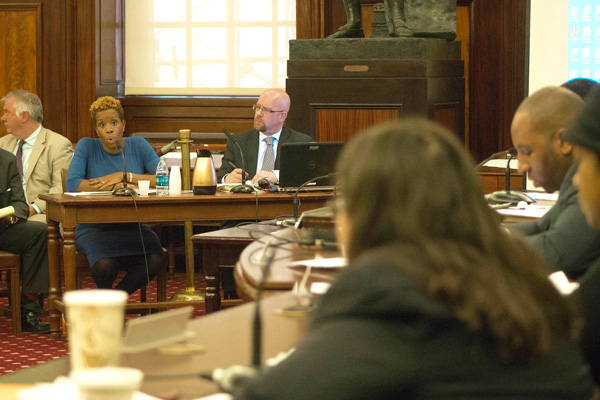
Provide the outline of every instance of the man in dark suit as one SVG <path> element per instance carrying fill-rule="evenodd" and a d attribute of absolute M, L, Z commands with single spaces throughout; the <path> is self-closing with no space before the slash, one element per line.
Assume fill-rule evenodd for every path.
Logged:
<path fill-rule="evenodd" d="M 0 149 L 0 208 L 12 206 L 15 214 L 0 218 L 0 250 L 21 254 L 22 266 L 22 293 L 25 294 L 22 305 L 22 327 L 23 331 L 35 333 L 49 333 L 50 328 L 48 324 L 41 321 L 40 317 L 43 313 L 43 309 L 35 297 L 48 292 L 49 284 L 49 274 L 47 252 L 47 224 L 40 222 L 27 220 L 29 213 L 29 207 L 25 198 L 15 156 L 9 152 Z M 26 295 L 33 295 L 34 300 Z"/>
<path fill-rule="evenodd" d="M 283 143 L 309 142 L 314 141 L 311 137 L 283 126 L 288 113 L 291 102 L 287 93 L 281 89 L 269 89 L 262 93 L 257 102 L 253 107 L 255 111 L 254 124 L 254 129 L 237 133 L 233 135 L 242 149 L 245 161 L 246 179 L 252 179 L 252 184 L 263 178 L 273 182 L 278 182 L 279 165 L 278 150 Z M 222 183 L 242 183 L 242 160 L 238 147 L 228 141 L 221 167 L 218 174 L 218 181 Z"/>

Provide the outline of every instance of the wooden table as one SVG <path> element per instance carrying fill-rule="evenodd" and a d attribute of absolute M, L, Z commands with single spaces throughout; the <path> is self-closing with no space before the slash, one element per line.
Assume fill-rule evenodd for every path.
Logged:
<path fill-rule="evenodd" d="M 137 213 L 132 198 L 101 195 L 76 196 L 65 194 L 44 194 L 39 197 L 47 202 L 48 242 L 48 249 L 50 273 L 50 283 L 49 300 L 51 333 L 53 337 L 61 337 L 60 320 L 64 307 L 61 296 L 60 251 L 59 222 L 63 229 L 63 252 L 65 291 L 76 289 L 75 274 L 76 259 L 75 230 L 78 223 L 104 223 L 137 222 L 139 213 L 139 220 L 143 222 L 175 222 L 196 221 L 272 219 L 284 215 L 290 215 L 293 211 L 293 194 L 261 192 L 256 194 L 236 194 L 225 192 L 218 192 L 214 195 L 202 196 L 187 193 L 177 196 L 158 197 L 154 195 L 146 197 L 136 197 Z M 302 211 L 325 206 L 326 201 L 331 197 L 331 193 L 313 192 L 300 194 Z M 206 304 L 208 311 L 215 308 L 216 297 L 212 296 L 216 289 L 212 286 L 212 290 L 207 292 Z M 193 257 L 186 257 L 186 270 L 193 270 Z M 192 246 L 191 237 L 186 239 L 186 255 Z"/>
<path fill-rule="evenodd" d="M 189 354 L 162 354 L 156 349 L 134 354 L 126 354 L 121 357 L 122 366 L 137 368 L 143 371 L 145 375 L 141 391 L 154 396 L 168 398 L 176 395 L 181 400 L 191 399 L 217 392 L 218 388 L 214 383 L 199 379 L 198 374 L 233 365 L 250 365 L 252 342 L 252 321 L 254 314 L 254 304 L 246 304 L 192 320 L 187 328 L 196 335 L 188 341 L 205 348 Z M 280 309 L 297 303 L 289 292 L 278 295 L 265 298 L 262 304 L 263 340 L 263 360 L 270 358 L 295 346 L 305 333 L 308 319 L 308 314 L 292 317 L 281 315 Z M 27 387 L 24 383 L 30 384 L 44 382 L 51 382 L 59 376 L 66 376 L 69 372 L 69 357 L 67 356 L 46 363 L 24 369 L 0 379 L 0 396 L 2 400 L 16 399 L 16 390 Z"/>
<path fill-rule="evenodd" d="M 300 282 L 306 269 L 302 267 L 291 268 L 290 264 L 295 261 L 319 258 L 340 257 L 338 249 L 325 249 L 320 246 L 298 244 L 298 242 L 306 242 L 306 236 L 309 232 L 301 229 L 287 228 L 270 235 L 279 238 L 272 243 L 275 247 L 275 254 L 269 275 L 264 284 L 265 294 L 270 295 L 285 292 L 293 288 L 294 284 Z M 262 278 L 262 272 L 257 259 L 265 244 L 263 240 L 253 242 L 243 250 L 234 270 L 234 276 L 238 293 L 245 301 L 252 301 L 256 296 L 257 289 Z M 313 268 L 308 279 L 309 284 L 316 281 L 332 281 L 337 273 L 337 270 Z"/>
<path fill-rule="evenodd" d="M 233 268 L 238 260 L 243 249 L 255 240 L 282 229 L 282 227 L 264 223 L 253 223 L 246 225 L 192 235 L 192 243 L 202 245 L 203 265 L 207 287 L 207 298 L 209 297 L 209 288 L 211 300 L 210 305 L 217 308 L 209 311 L 216 311 L 220 309 L 221 305 L 237 305 L 242 301 L 238 299 L 223 300 L 221 303 L 220 290 L 220 267 L 229 267 Z M 209 303 L 207 302 L 207 313 L 208 311 Z"/>

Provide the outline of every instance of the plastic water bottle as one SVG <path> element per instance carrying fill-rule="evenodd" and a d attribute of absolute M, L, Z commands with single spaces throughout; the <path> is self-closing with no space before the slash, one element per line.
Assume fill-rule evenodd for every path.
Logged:
<path fill-rule="evenodd" d="M 169 171 L 165 161 L 164 157 L 160 157 L 160 160 L 157 166 L 156 173 L 156 192 L 157 196 L 167 196 L 169 193 Z"/>

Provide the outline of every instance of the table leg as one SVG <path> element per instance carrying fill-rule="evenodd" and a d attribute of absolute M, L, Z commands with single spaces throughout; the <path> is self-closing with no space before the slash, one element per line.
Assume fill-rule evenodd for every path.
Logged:
<path fill-rule="evenodd" d="M 61 317 L 61 313 L 55 306 L 54 302 L 61 299 L 61 292 L 60 255 L 59 246 L 60 242 L 58 222 L 54 221 L 48 221 L 48 251 L 49 273 L 49 294 L 48 301 L 50 318 L 51 332 L 51 336 L 58 339 L 61 335 L 60 323 Z"/>
<path fill-rule="evenodd" d="M 207 314 L 220 310 L 221 303 L 220 288 L 219 261 L 219 246 L 211 244 L 203 244 L 203 267 L 207 286 L 206 289 L 205 311 Z"/>

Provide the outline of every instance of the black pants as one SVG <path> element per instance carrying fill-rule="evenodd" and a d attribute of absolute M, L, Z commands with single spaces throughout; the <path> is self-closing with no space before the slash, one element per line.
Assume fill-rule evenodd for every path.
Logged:
<path fill-rule="evenodd" d="M 20 254 L 21 260 L 22 293 L 26 294 L 41 293 L 47 293 L 49 289 L 49 275 L 47 241 L 47 226 L 45 223 L 33 221 L 28 221 L 24 222 L 20 222 L 0 232 L 0 250 Z"/>
<path fill-rule="evenodd" d="M 109 257 L 98 260 L 91 268 L 91 275 L 97 286 L 102 289 L 112 289 L 119 270 L 126 270 L 124 278 L 113 288 L 126 291 L 130 295 L 152 280 L 160 269 L 164 264 L 164 253 L 151 253 L 146 255 L 148 263 L 146 269 L 146 261 L 143 254 L 139 255 L 118 257 Z"/>

